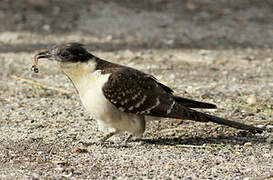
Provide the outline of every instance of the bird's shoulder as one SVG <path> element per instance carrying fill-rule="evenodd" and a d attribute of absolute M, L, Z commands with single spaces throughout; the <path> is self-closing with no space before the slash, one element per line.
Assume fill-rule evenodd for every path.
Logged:
<path fill-rule="evenodd" d="M 112 69 L 108 80 L 104 85 L 102 89 L 104 96 L 115 106 L 120 110 L 126 112 L 141 114 L 150 114 L 150 109 L 154 109 L 159 103 L 159 97 L 169 97 L 173 91 L 168 87 L 162 84 L 156 80 L 153 76 L 132 68 L 124 66 L 113 66 L 112 64 Z"/>
<path fill-rule="evenodd" d="M 168 93 L 173 93 L 173 90 L 171 89 L 167 86 L 157 81 L 155 77 L 151 75 L 133 68 L 121 65 L 108 62 L 107 62 L 102 65 L 99 66 L 104 66 L 101 71 L 102 74 L 110 74 L 109 78 L 107 82 L 104 86 L 105 91 L 106 90 L 115 89 L 126 90 L 134 88 L 134 89 L 145 90 L 160 91 Z"/>

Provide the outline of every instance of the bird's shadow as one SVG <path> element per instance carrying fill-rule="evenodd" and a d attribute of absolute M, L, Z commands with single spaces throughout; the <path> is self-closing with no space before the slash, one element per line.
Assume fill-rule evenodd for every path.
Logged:
<path fill-rule="evenodd" d="M 256 135 L 243 131 L 235 135 L 226 135 L 222 134 L 215 136 L 204 137 L 196 136 L 184 138 L 183 137 L 179 138 L 175 137 L 167 138 L 162 138 L 162 137 L 150 139 L 140 139 L 135 141 L 141 141 L 145 143 L 145 144 L 164 145 L 176 146 L 183 145 L 201 146 L 207 144 L 217 144 L 242 145 L 246 143 L 247 142 L 249 142 L 253 144 L 264 144 L 268 143 L 267 138 L 262 136 Z"/>
<path fill-rule="evenodd" d="M 169 137 L 147 138 L 138 138 L 131 141 L 127 143 L 118 143 L 111 141 L 105 142 L 99 145 L 110 148 L 130 148 L 136 146 L 136 143 L 138 143 L 138 146 L 153 145 L 162 146 L 166 146 L 166 145 L 170 146 L 185 147 L 201 147 L 205 145 L 213 146 L 214 145 L 219 145 L 223 146 L 228 145 L 243 145 L 247 142 L 253 144 L 268 144 L 267 139 L 268 138 L 258 135 L 256 135 L 243 131 L 234 135 L 230 135 L 220 134 L 216 136 L 210 136 L 206 137 L 194 136 L 185 138 L 181 137 L 182 138 L 174 137 Z M 94 144 L 98 145 L 99 144 L 95 143 Z"/>

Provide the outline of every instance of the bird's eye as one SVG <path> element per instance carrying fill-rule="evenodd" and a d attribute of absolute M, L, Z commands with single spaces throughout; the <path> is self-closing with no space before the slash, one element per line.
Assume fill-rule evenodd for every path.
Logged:
<path fill-rule="evenodd" d="M 65 51 L 62 51 L 62 53 L 61 51 L 59 55 L 62 57 L 68 57 L 69 56 L 69 52 Z"/>

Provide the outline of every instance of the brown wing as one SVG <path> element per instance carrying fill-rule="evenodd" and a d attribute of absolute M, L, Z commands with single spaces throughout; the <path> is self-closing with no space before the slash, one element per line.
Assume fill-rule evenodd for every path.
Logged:
<path fill-rule="evenodd" d="M 130 68 L 121 68 L 120 70 L 111 74 L 107 82 L 103 87 L 103 92 L 106 98 L 121 111 L 130 113 L 141 114 L 166 117 L 166 114 L 173 105 L 175 101 L 172 94 L 172 90 L 166 86 L 159 83 L 152 76 Z"/>

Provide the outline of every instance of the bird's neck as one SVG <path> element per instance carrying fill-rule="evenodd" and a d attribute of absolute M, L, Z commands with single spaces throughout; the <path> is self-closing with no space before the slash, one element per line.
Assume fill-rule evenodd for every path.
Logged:
<path fill-rule="evenodd" d="M 77 90 L 80 91 L 82 90 L 80 89 L 84 89 L 84 87 L 87 83 L 87 81 L 90 81 L 90 75 L 91 75 L 96 72 L 96 62 L 92 61 L 88 61 L 88 62 L 81 63 L 83 62 L 73 63 L 59 63 L 59 66 L 61 70 L 65 73 L 72 82 Z"/>

